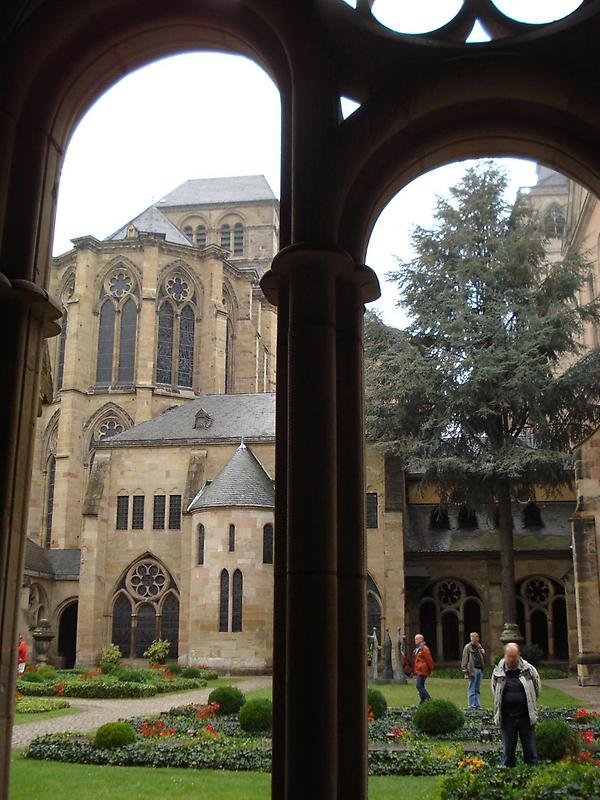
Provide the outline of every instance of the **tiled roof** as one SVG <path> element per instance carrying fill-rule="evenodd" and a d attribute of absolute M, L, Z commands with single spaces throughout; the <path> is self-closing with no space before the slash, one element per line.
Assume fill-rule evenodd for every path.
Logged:
<path fill-rule="evenodd" d="M 190 242 L 166 216 L 162 211 L 155 206 L 151 206 L 138 216 L 127 223 L 114 233 L 107 237 L 105 241 L 118 240 L 122 240 L 127 239 L 127 232 L 129 225 L 133 225 L 139 231 L 146 233 L 152 233 L 165 234 L 165 241 L 188 246 L 192 246 Z"/>
<path fill-rule="evenodd" d="M 36 573 L 57 580 L 79 580 L 81 549 L 47 549 L 41 547 L 29 538 L 26 542 L 25 565 L 25 572 Z"/>
<path fill-rule="evenodd" d="M 141 423 L 114 437 L 100 447 L 128 446 L 133 443 L 140 444 L 156 442 L 163 443 L 238 441 L 273 441 L 275 436 L 275 393 L 270 393 L 244 394 L 206 395 L 164 412 L 151 420 Z"/>
<path fill-rule="evenodd" d="M 479 528 L 474 530 L 458 529 L 456 520 L 450 515 L 451 530 L 431 529 L 430 524 L 431 513 L 435 505 L 408 505 L 406 515 L 405 544 L 406 551 L 410 553 L 494 552 L 499 552 L 501 548 L 499 531 L 494 527 L 492 508 L 476 508 Z M 513 522 L 514 546 L 516 551 L 536 551 L 545 552 L 561 550 L 568 550 L 571 543 L 571 532 L 570 519 L 574 510 L 574 502 L 538 502 L 544 527 L 540 528 L 524 528 L 519 508 L 513 507 Z"/>
<path fill-rule="evenodd" d="M 264 175 L 252 175 L 250 176 L 225 177 L 202 179 L 192 179 L 188 180 L 159 200 L 158 205 L 167 207 L 171 206 L 184 206 L 207 205 L 219 203 L 240 203 L 254 201 L 274 201 L 276 198 Z"/>
<path fill-rule="evenodd" d="M 214 480 L 203 487 L 189 506 L 189 511 L 205 508 L 230 506 L 239 507 L 255 507 L 274 508 L 274 489 L 272 480 L 251 450 L 242 443 Z"/>

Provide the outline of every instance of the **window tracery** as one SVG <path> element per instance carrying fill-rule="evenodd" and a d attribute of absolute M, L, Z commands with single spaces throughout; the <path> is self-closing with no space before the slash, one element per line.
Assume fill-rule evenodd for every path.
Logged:
<path fill-rule="evenodd" d="M 100 312 L 96 368 L 96 385 L 106 386 L 116 383 L 131 384 L 135 377 L 135 360 L 137 336 L 137 323 L 139 294 L 137 282 L 129 271 L 120 265 L 107 272 L 100 293 Z"/>
<path fill-rule="evenodd" d="M 186 275 L 179 271 L 174 271 L 163 281 L 159 291 L 156 366 L 156 382 L 163 385 L 192 388 L 196 332 L 196 323 L 197 301 L 194 285 Z"/>

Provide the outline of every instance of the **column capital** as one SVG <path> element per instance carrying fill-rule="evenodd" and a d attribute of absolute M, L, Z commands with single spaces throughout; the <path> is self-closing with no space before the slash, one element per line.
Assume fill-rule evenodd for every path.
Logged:
<path fill-rule="evenodd" d="M 17 305 L 29 309 L 32 316 L 43 323 L 43 338 L 52 338 L 60 333 L 61 327 L 56 321 L 62 318 L 62 311 L 57 303 L 45 289 L 30 281 L 22 279 L 10 279 L 0 272 L 0 301 L 6 300 L 11 304 Z"/>
<path fill-rule="evenodd" d="M 278 252 L 273 260 L 271 269 L 266 272 L 260 282 L 261 287 L 269 302 L 277 307 L 278 301 L 278 293 L 281 287 L 287 283 L 293 270 L 316 268 L 320 270 L 327 270 L 337 279 L 348 280 L 356 284 L 359 289 L 362 302 L 371 302 L 379 298 L 381 293 L 378 279 L 374 271 L 365 264 L 357 264 L 346 250 L 338 247 L 309 245 L 304 243 L 298 243 L 289 246 Z"/>

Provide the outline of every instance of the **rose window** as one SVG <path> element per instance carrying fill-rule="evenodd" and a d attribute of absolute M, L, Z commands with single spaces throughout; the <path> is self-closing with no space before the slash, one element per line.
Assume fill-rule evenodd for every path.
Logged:
<path fill-rule="evenodd" d="M 525 594 L 529 602 L 534 605 L 542 605 L 546 603 L 550 597 L 551 591 L 550 586 L 546 580 L 542 578 L 535 578 L 528 581 L 525 588 Z"/>
<path fill-rule="evenodd" d="M 110 418 L 101 423 L 98 428 L 96 434 L 96 439 L 100 441 L 108 439 L 124 431 L 124 427 L 118 420 Z"/>
<path fill-rule="evenodd" d="M 167 284 L 167 292 L 176 302 L 181 303 L 190 296 L 190 288 L 187 282 L 179 275 L 175 275 L 168 279 Z"/>
<path fill-rule="evenodd" d="M 447 606 L 453 606 L 459 603 L 462 596 L 462 590 L 459 584 L 454 581 L 445 581 L 439 585 L 437 592 L 438 598 L 441 604 Z"/>
<path fill-rule="evenodd" d="M 111 277 L 109 281 L 109 290 L 111 295 L 117 298 L 121 298 L 132 289 L 132 281 L 130 276 L 124 271 L 116 271 Z"/>
<path fill-rule="evenodd" d="M 127 577 L 126 584 L 131 593 L 141 599 L 155 599 L 159 597 L 168 585 L 168 581 L 165 572 L 161 566 L 155 562 L 148 560 L 139 563 L 131 569 Z"/>

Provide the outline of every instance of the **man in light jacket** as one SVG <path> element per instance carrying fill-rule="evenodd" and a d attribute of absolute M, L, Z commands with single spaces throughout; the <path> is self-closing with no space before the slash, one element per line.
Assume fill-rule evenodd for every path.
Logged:
<path fill-rule="evenodd" d="M 478 708 L 481 706 L 480 699 L 480 690 L 484 667 L 485 652 L 480 643 L 478 633 L 472 632 L 470 635 L 470 642 L 465 645 L 462 656 L 461 669 L 465 677 L 468 681 L 467 695 L 469 708 Z"/>
<path fill-rule="evenodd" d="M 504 649 L 504 657 L 493 670 L 491 685 L 494 703 L 494 722 L 501 727 L 504 751 L 502 763 L 503 767 L 514 767 L 516 763 L 516 749 L 518 736 L 520 737 L 525 764 L 537 764 L 535 728 L 538 718 L 538 700 L 541 689 L 539 674 L 535 668 L 521 657 L 519 645 L 515 643 L 508 643 Z"/>

